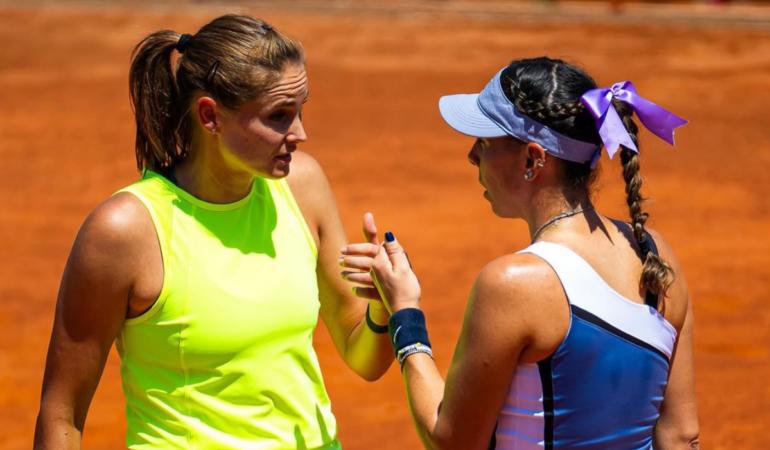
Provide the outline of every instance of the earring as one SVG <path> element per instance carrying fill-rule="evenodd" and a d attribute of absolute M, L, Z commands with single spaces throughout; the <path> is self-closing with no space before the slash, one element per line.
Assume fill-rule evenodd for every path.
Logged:
<path fill-rule="evenodd" d="M 536 162 L 536 167 L 539 168 L 543 168 L 544 166 L 544 160 L 539 160 L 537 161 Z"/>
<path fill-rule="evenodd" d="M 534 177 L 534 171 L 531 169 L 527 169 L 525 172 L 524 176 L 524 180 L 527 181 L 531 181 Z"/>

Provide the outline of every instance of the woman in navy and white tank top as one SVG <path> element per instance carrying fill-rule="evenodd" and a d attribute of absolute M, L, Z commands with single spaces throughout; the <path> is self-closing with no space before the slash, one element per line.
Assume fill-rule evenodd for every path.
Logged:
<path fill-rule="evenodd" d="M 681 449 L 698 447 L 698 427 L 692 368 L 692 317 L 687 286 L 672 250 L 661 236 L 645 227 L 648 215 L 642 209 L 639 145 L 633 114 L 653 133 L 673 144 L 673 130 L 687 122 L 637 94 L 634 84 L 626 80 L 601 89 L 583 70 L 562 61 L 544 57 L 515 61 L 498 72 L 480 93 L 442 97 L 438 105 L 445 121 L 459 132 L 477 138 L 467 157 L 478 170 L 485 197 L 498 217 L 526 220 L 532 244 L 521 251 L 504 254 L 483 267 L 473 287 L 457 347 L 445 384 L 435 365 L 420 303 L 421 289 L 402 248 L 390 232 L 383 247 L 355 243 L 342 250 L 345 277 L 376 288 L 392 313 L 389 328 L 396 355 L 402 366 L 410 407 L 420 438 L 429 449 Z M 621 163 L 630 223 L 608 219 L 595 209 L 591 193 L 602 149 Z"/>
<path fill-rule="evenodd" d="M 549 264 L 560 280 L 569 303 L 570 323 L 566 337 L 551 356 L 535 363 L 521 364 L 517 369 L 504 405 L 500 412 L 495 437 L 497 449 L 572 448 L 617 448 L 638 449 L 649 448 L 666 387 L 671 358 L 677 334 L 675 328 L 650 305 L 644 305 L 626 299 L 606 283 L 585 260 L 565 246 L 541 240 L 521 252 L 537 255 Z"/>

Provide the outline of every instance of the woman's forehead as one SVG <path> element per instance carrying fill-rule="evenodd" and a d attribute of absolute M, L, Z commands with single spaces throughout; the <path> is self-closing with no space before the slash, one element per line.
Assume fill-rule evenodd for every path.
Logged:
<path fill-rule="evenodd" d="M 304 65 L 292 64 L 285 67 L 279 79 L 262 95 L 263 99 L 270 103 L 284 99 L 293 101 L 300 97 L 304 98 L 308 92 L 308 80 Z"/>
<path fill-rule="evenodd" d="M 290 105 L 294 106 L 298 103 L 304 103 L 309 93 L 308 79 L 303 65 L 295 65 L 287 66 L 281 73 L 280 78 L 276 81 L 265 91 L 255 98 L 242 104 L 238 109 L 244 113 L 251 114 L 267 108 L 272 108 L 283 105 Z"/>

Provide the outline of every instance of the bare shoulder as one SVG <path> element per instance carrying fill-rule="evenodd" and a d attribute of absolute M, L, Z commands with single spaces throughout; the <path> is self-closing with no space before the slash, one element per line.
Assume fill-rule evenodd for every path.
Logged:
<path fill-rule="evenodd" d="M 73 249 L 73 258 L 85 258 L 84 263 L 90 264 L 97 264 L 102 267 L 112 269 L 116 268 L 129 269 L 135 265 L 138 257 L 149 248 L 153 248 L 155 236 L 154 227 L 149 213 L 141 202 L 134 196 L 128 193 L 120 193 L 111 197 L 100 204 L 89 214 L 78 233 Z"/>
<path fill-rule="evenodd" d="M 336 203 L 329 183 L 319 163 L 311 155 L 297 150 L 292 157 L 291 169 L 287 179 L 290 188 L 317 243 L 320 243 L 320 228 L 340 227 Z"/>
<path fill-rule="evenodd" d="M 558 279 L 549 265 L 536 255 L 525 254 L 510 254 L 499 257 L 485 265 L 481 270 L 474 284 L 473 298 L 474 308 L 489 308 L 495 311 L 513 314 L 517 312 L 528 311 L 526 317 L 538 320 L 540 314 L 533 311 L 545 311 L 550 309 L 549 305 L 551 298 L 557 299 L 562 290 Z"/>
<path fill-rule="evenodd" d="M 90 237 L 114 244 L 129 243 L 132 239 L 141 235 L 143 230 L 152 225 L 149 213 L 139 199 L 128 193 L 119 193 L 109 198 L 97 206 L 86 219 L 81 230 L 81 234 L 85 234 Z"/>
<path fill-rule="evenodd" d="M 331 189 L 327 179 L 320 165 L 315 158 L 308 154 L 300 151 L 293 152 L 290 174 L 287 176 L 287 181 L 295 198 L 306 216 L 317 217 L 317 215 L 325 211 L 333 200 Z"/>
<path fill-rule="evenodd" d="M 96 207 L 86 219 L 78 233 L 65 269 L 60 290 L 59 301 L 63 309 L 78 320 L 71 324 L 80 330 L 90 330 L 103 336 L 106 340 L 114 338 L 114 332 L 131 307 L 130 300 L 147 282 L 147 273 L 157 267 L 153 263 L 160 259 L 156 235 L 149 213 L 141 202 L 131 194 L 121 193 L 111 197 Z"/>
<path fill-rule="evenodd" d="M 568 310 L 563 290 L 557 277 L 549 265 L 542 259 L 534 255 L 525 253 L 501 256 L 484 266 L 477 277 L 469 302 L 466 320 L 470 322 L 469 329 L 488 329 L 504 344 L 514 348 L 524 349 L 519 358 L 527 362 L 536 361 L 550 354 L 562 339 L 569 322 Z"/>
<path fill-rule="evenodd" d="M 494 294 L 516 293 L 523 294 L 534 285 L 538 285 L 548 281 L 549 278 L 553 278 L 553 272 L 548 264 L 540 258 L 531 254 L 524 253 L 520 254 L 510 254 L 498 257 L 485 265 L 480 271 L 476 281 L 475 287 L 479 292 Z"/>
<path fill-rule="evenodd" d="M 668 241 L 658 232 L 654 229 L 646 228 L 646 231 L 650 234 L 656 245 L 659 253 L 675 270 L 680 267 L 679 262 L 672 247 Z"/>
<path fill-rule="evenodd" d="M 309 187 L 317 186 L 321 184 L 327 184 L 326 176 L 321 166 L 315 158 L 309 154 L 301 151 L 295 151 L 292 155 L 291 169 L 287 178 L 287 182 L 289 183 L 293 191 L 299 190 L 305 190 Z"/>

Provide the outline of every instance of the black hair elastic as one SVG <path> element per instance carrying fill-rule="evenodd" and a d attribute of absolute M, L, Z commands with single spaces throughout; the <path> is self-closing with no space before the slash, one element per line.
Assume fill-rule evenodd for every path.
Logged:
<path fill-rule="evenodd" d="M 368 305 L 365 313 L 365 317 L 366 323 L 370 330 L 375 333 L 380 334 L 388 333 L 389 330 L 388 325 L 380 325 L 376 323 L 371 319 L 369 311 L 369 305 Z"/>
<path fill-rule="evenodd" d="M 193 35 L 189 34 L 181 34 L 175 48 L 179 53 L 184 53 L 188 45 L 190 40 L 192 39 Z"/>

